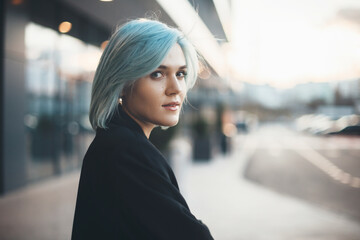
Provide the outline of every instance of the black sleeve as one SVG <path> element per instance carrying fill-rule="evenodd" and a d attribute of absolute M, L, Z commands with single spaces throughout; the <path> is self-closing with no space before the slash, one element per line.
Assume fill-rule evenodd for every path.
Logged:
<path fill-rule="evenodd" d="M 111 158 L 114 168 L 110 171 L 115 184 L 115 196 L 119 203 L 119 214 L 125 215 L 130 229 L 133 229 L 134 239 L 155 239 L 174 240 L 195 239 L 200 240 L 213 239 L 207 227 L 191 213 L 184 199 L 179 191 L 163 173 L 157 169 L 153 168 L 137 156 L 130 154 L 121 153 L 121 159 L 116 158 L 117 154 L 116 151 Z"/>

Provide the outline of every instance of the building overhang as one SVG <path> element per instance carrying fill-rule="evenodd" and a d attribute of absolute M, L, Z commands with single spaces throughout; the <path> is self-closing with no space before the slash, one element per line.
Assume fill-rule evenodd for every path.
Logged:
<path fill-rule="evenodd" d="M 219 44 L 216 39 L 211 33 L 207 25 L 204 23 L 195 10 L 187 0 L 122 0 L 109 2 L 105 2 L 90 0 L 59 0 L 79 11 L 91 19 L 96 21 L 105 27 L 110 31 L 114 30 L 116 26 L 125 22 L 130 19 L 149 16 L 157 14 L 160 20 L 170 25 L 179 27 L 187 36 L 214 71 L 222 78 L 226 78 L 226 71 L 224 58 Z"/>

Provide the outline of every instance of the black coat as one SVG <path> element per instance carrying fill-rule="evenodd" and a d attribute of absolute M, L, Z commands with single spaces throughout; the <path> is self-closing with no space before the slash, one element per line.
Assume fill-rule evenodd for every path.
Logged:
<path fill-rule="evenodd" d="M 140 126 L 119 107 L 119 110 L 110 121 L 108 130 L 99 129 L 84 158 L 79 185 L 72 234 L 72 240 L 87 240 L 91 239 L 106 240 L 119 239 L 123 240 L 132 239 L 140 240 L 144 239 L 185 240 L 192 240 L 213 239 L 207 227 L 191 213 L 187 204 L 180 192 L 173 172 L 163 156 L 146 137 Z"/>

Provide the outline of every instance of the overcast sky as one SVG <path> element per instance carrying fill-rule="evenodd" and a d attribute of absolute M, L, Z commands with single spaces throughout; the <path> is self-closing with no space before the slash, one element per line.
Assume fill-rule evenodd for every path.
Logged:
<path fill-rule="evenodd" d="M 320 81 L 324 82 L 350 79 L 360 77 L 360 0 L 237 0 L 233 0 L 233 29 L 232 50 L 228 57 L 235 78 L 244 81 L 261 84 L 266 83 L 283 88 L 290 87 L 298 83 L 313 81 Z"/>

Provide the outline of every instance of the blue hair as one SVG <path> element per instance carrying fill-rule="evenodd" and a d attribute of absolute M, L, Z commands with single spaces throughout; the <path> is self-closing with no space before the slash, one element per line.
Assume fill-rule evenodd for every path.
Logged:
<path fill-rule="evenodd" d="M 117 109 L 118 101 L 125 86 L 131 85 L 138 79 L 152 72 L 159 66 L 174 44 L 178 43 L 183 51 L 185 57 L 187 68 L 186 84 L 188 89 L 192 88 L 197 78 L 198 68 L 198 58 L 196 50 L 180 31 L 156 20 L 140 19 L 136 19 L 128 22 L 117 29 L 110 39 L 102 55 L 94 77 L 92 88 L 91 100 L 89 117 L 93 129 L 102 128 L 107 128 L 106 124 L 108 120 Z"/>

